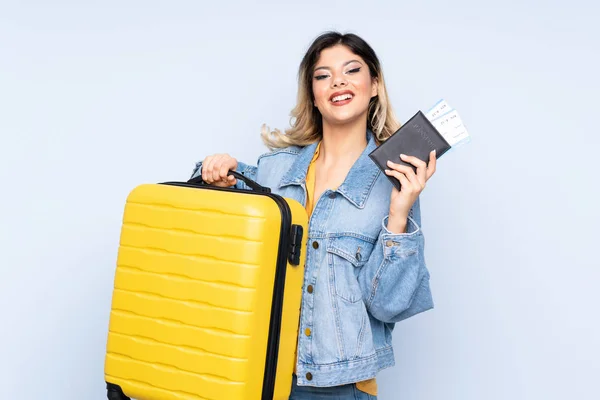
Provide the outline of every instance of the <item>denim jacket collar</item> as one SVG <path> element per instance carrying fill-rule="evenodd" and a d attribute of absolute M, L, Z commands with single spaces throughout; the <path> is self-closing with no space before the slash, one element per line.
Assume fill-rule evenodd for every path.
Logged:
<path fill-rule="evenodd" d="M 370 192 L 380 172 L 379 168 L 375 164 L 368 155 L 377 147 L 372 131 L 367 130 L 367 145 L 357 160 L 351 168 L 343 183 L 336 190 L 356 207 L 363 208 Z M 292 166 L 282 178 L 279 184 L 280 188 L 287 185 L 300 185 L 305 184 L 307 170 L 316 149 L 317 143 L 315 142 L 300 149 L 298 156 Z"/>

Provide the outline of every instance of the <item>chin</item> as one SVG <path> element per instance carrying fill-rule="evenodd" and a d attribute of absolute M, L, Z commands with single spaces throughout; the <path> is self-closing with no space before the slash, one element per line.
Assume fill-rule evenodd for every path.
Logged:
<path fill-rule="evenodd" d="M 330 125 L 338 126 L 342 125 L 346 125 L 354 123 L 362 119 L 362 118 L 366 118 L 367 113 L 366 109 L 363 113 L 352 112 L 350 109 L 346 112 L 340 112 L 341 110 L 334 113 L 330 113 L 329 115 L 323 117 L 324 122 Z"/>

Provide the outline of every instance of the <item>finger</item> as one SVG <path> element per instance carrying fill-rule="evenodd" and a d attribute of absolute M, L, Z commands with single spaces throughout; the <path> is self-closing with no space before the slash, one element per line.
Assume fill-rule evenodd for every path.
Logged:
<path fill-rule="evenodd" d="M 427 180 L 435 173 L 436 169 L 437 161 L 436 150 L 433 150 L 430 154 L 429 164 L 427 168 Z"/>
<path fill-rule="evenodd" d="M 214 176 L 214 170 L 215 166 L 218 161 L 219 155 L 213 155 L 211 160 L 208 166 L 207 173 L 207 182 L 212 183 L 215 181 Z"/>
<path fill-rule="evenodd" d="M 231 163 L 228 156 L 224 156 L 223 159 L 219 168 L 219 178 L 224 181 L 222 182 L 227 182 L 228 179 L 227 176 L 229 172 Z"/>
<path fill-rule="evenodd" d="M 422 160 L 414 156 L 409 156 L 404 154 L 400 154 L 400 158 L 404 161 L 409 163 L 413 165 L 418 168 L 421 167 L 426 167 L 426 163 Z"/>
<path fill-rule="evenodd" d="M 219 168 L 219 177 L 220 181 L 224 183 L 227 186 L 232 186 L 237 182 L 234 176 L 230 174 L 229 175 L 230 171 L 235 169 L 235 165 L 234 161 L 235 161 L 232 157 L 228 155 L 224 155 L 221 164 Z"/>
<path fill-rule="evenodd" d="M 402 192 L 420 192 L 426 186 L 420 182 L 412 167 L 407 166 L 399 164 L 390 163 L 396 165 L 395 170 L 404 175 L 407 180 L 407 182 L 402 186 L 407 188 Z"/>
<path fill-rule="evenodd" d="M 391 169 L 396 170 L 404 174 L 409 180 L 413 181 L 417 179 L 415 173 L 415 172 L 412 167 L 406 165 L 395 163 L 391 161 L 388 161 L 388 165 Z"/>
<path fill-rule="evenodd" d="M 213 156 L 207 156 L 203 162 L 202 169 L 202 178 L 204 182 L 211 183 L 209 182 L 210 170 L 210 166 L 214 158 Z"/>
<path fill-rule="evenodd" d="M 212 177 L 214 182 L 220 181 L 221 180 L 220 171 L 223 161 L 223 155 L 218 155 L 212 167 Z"/>
<path fill-rule="evenodd" d="M 427 164 L 422 160 L 416 157 L 412 156 L 408 156 L 404 154 L 401 154 L 400 157 L 402 160 L 415 166 L 417 170 L 416 172 L 416 176 L 422 187 L 424 185 L 427 179 Z"/>
<path fill-rule="evenodd" d="M 413 187 L 412 186 L 409 180 L 406 176 L 406 175 L 398 171 L 394 170 L 386 169 L 385 172 L 387 175 L 392 176 L 399 180 L 401 185 L 401 190 L 405 188 L 408 188 Z"/>

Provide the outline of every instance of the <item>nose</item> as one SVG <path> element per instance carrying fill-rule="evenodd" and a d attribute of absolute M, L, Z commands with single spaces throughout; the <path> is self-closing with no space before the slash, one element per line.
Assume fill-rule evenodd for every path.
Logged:
<path fill-rule="evenodd" d="M 347 82 L 344 76 L 342 75 L 336 75 L 332 81 L 332 83 L 333 87 L 337 87 L 346 86 L 347 84 Z"/>

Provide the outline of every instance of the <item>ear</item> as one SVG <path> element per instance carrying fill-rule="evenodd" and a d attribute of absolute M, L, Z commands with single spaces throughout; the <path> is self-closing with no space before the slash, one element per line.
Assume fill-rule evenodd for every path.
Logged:
<path fill-rule="evenodd" d="M 372 88 L 371 97 L 374 97 L 378 95 L 378 82 L 377 78 L 373 78 L 372 81 Z"/>

